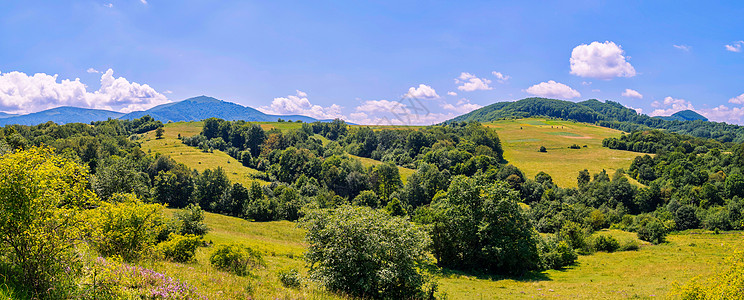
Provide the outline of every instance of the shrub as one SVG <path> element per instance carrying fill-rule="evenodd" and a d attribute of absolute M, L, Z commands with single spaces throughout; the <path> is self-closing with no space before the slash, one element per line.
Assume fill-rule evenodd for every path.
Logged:
<path fill-rule="evenodd" d="M 578 257 L 576 253 L 566 241 L 561 240 L 556 236 L 552 235 L 541 239 L 539 248 L 542 269 L 560 269 L 575 263 Z"/>
<path fill-rule="evenodd" d="M 181 211 L 176 212 L 174 215 L 176 219 L 180 221 L 181 225 L 180 232 L 183 235 L 195 235 L 203 237 L 210 229 L 203 223 L 204 217 L 204 211 L 201 207 L 197 205 L 192 203 L 187 206 Z"/>
<path fill-rule="evenodd" d="M 539 152 L 547 152 L 547 149 L 543 146 L 542 145 L 539 149 Z"/>
<path fill-rule="evenodd" d="M 359 298 L 378 298 L 405 299 L 424 298 L 424 286 L 428 280 L 421 270 L 427 259 L 426 247 L 429 243 L 429 239 L 425 232 L 404 218 L 391 216 L 383 210 L 376 210 L 366 207 L 343 205 L 334 209 L 309 211 L 299 224 L 307 230 L 306 239 L 309 245 L 304 258 L 310 266 L 309 275 L 331 291 L 342 292 Z"/>
<path fill-rule="evenodd" d="M 79 257 L 74 250 L 82 238 L 85 209 L 97 202 L 95 195 L 88 187 L 88 176 L 87 169 L 70 160 L 54 155 L 50 148 L 32 148 L 28 150 L 3 154 L 0 159 L 0 268 L 8 268 L 9 272 L 0 272 L 7 279 L 18 281 L 20 285 L 42 298 L 66 298 L 65 291 L 75 286 L 74 278 L 79 270 Z"/>
<path fill-rule="evenodd" d="M 112 198 L 117 203 L 106 203 L 91 212 L 92 217 L 95 228 L 91 238 L 91 244 L 101 255 L 108 256 L 119 255 L 126 261 L 136 261 L 151 250 L 164 226 L 163 206 L 159 204 L 146 204 L 131 194 L 115 194 Z"/>
<path fill-rule="evenodd" d="M 744 254 L 741 252 L 736 252 L 722 264 L 728 268 L 720 270 L 715 274 L 706 276 L 699 276 L 691 280 L 687 283 L 677 288 L 675 292 L 679 295 L 681 299 L 741 299 L 744 288 Z"/>
<path fill-rule="evenodd" d="M 244 246 L 240 244 L 225 244 L 217 246 L 210 256 L 210 262 L 214 267 L 223 271 L 230 272 L 240 276 L 245 276 L 250 274 L 251 269 L 262 266 L 265 264 L 261 253 L 249 247 Z"/>
<path fill-rule="evenodd" d="M 689 205 L 685 205 L 678 208 L 674 214 L 674 219 L 676 226 L 678 230 L 682 230 L 698 228 L 700 223 L 695 211 L 693 207 Z"/>
<path fill-rule="evenodd" d="M 637 234 L 639 239 L 650 242 L 654 244 L 659 244 L 665 241 L 665 238 L 667 234 L 667 230 L 661 222 L 661 221 L 655 218 L 649 219 L 644 219 L 641 225 L 638 229 Z"/>
<path fill-rule="evenodd" d="M 195 261 L 194 260 L 196 249 L 203 244 L 202 238 L 196 235 L 189 234 L 185 236 L 171 233 L 168 240 L 157 245 L 159 252 L 167 259 L 182 263 Z"/>
<path fill-rule="evenodd" d="M 621 243 L 619 248 L 618 251 L 635 251 L 639 249 L 639 244 L 637 240 L 633 239 L 628 239 Z"/>
<path fill-rule="evenodd" d="M 565 241 L 574 249 L 585 252 L 590 249 L 589 248 L 586 240 L 588 235 L 587 230 L 581 224 L 569 221 L 567 221 L 560 230 L 559 234 L 561 238 Z"/>
<path fill-rule="evenodd" d="M 293 288 L 299 288 L 301 285 L 301 278 L 298 271 L 295 269 L 290 269 L 288 270 L 283 270 L 278 272 L 278 277 L 283 286 Z"/>
<path fill-rule="evenodd" d="M 592 248 L 597 251 L 613 252 L 620 248 L 619 242 L 613 237 L 609 235 L 598 235 L 593 238 L 592 243 Z"/>
<path fill-rule="evenodd" d="M 576 144 L 573 144 L 567 148 L 572 149 L 581 149 L 581 146 L 580 146 Z"/>

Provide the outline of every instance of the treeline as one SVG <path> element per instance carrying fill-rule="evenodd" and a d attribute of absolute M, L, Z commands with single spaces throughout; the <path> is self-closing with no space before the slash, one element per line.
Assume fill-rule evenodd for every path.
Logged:
<path fill-rule="evenodd" d="M 635 131 L 629 134 L 624 134 L 619 138 L 607 138 L 603 140 L 602 145 L 611 149 L 623 150 L 646 153 L 653 153 L 677 151 L 684 153 L 705 153 L 712 149 L 721 149 L 730 145 L 732 143 L 723 144 L 715 140 L 690 136 L 657 130 L 643 130 L 641 131 Z"/>
<path fill-rule="evenodd" d="M 610 101 L 601 102 L 594 99 L 576 103 L 568 101 L 540 98 L 528 98 L 513 102 L 501 102 L 490 105 L 453 119 L 447 122 L 488 122 L 503 119 L 534 117 L 541 116 L 594 124 L 627 132 L 651 129 L 664 129 L 676 133 L 711 139 L 724 143 L 729 142 L 740 143 L 744 142 L 744 127 L 738 125 L 700 120 L 691 121 L 667 120 L 647 116 L 616 102 Z"/>

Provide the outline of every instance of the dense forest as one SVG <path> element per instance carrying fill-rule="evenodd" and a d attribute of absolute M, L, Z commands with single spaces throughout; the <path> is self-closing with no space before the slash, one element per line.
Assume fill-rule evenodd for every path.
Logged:
<path fill-rule="evenodd" d="M 182 143 L 208 152 L 222 150 L 246 166 L 258 170 L 250 187 L 229 181 L 221 167 L 198 172 L 163 155 L 142 152 L 138 141 L 144 132 L 155 130 L 162 136 L 162 123 L 147 116 L 130 121 L 112 120 L 87 124 L 8 126 L 0 129 L 0 153 L 5 163 L 20 166 L 6 170 L 3 180 L 21 183 L 19 178 L 53 178 L 55 173 L 68 174 L 70 187 L 50 188 L 60 194 L 58 203 L 41 207 L 58 215 L 63 207 L 81 215 L 92 214 L 100 226 L 93 228 L 68 227 L 77 231 L 39 232 L 36 238 L 55 233 L 61 246 L 54 250 L 74 256 L 74 249 L 60 243 L 75 234 L 104 259 L 118 258 L 129 264 L 147 256 L 150 248 L 161 259 L 189 262 L 207 229 L 200 223 L 206 211 L 257 221 L 296 220 L 306 229 L 310 246 L 306 256 L 312 277 L 323 283 L 328 290 L 365 298 L 383 298 L 409 294 L 417 298 L 432 298 L 437 285 L 426 276 L 427 252 L 432 254 L 438 267 L 480 274 L 519 276 L 532 271 L 563 268 L 576 262 L 578 254 L 589 255 L 596 251 L 639 250 L 637 242 L 619 241 L 608 235 L 591 235 L 600 229 L 614 228 L 635 232 L 640 239 L 656 244 L 664 242 L 667 232 L 699 228 L 718 230 L 740 229 L 744 221 L 744 179 L 740 167 L 744 161 L 744 147 L 715 140 L 654 130 L 633 132 L 604 142 L 607 147 L 655 154 L 636 157 L 628 170 L 617 170 L 611 179 L 606 170 L 593 175 L 585 170 L 577 174 L 578 188 L 558 187 L 546 172 L 527 179 L 521 170 L 505 161 L 498 132 L 477 122 L 456 122 L 416 129 L 374 129 L 363 126 L 349 126 L 342 121 L 305 123 L 298 130 L 264 130 L 258 123 L 205 119 L 200 135 L 180 138 Z M 48 298 L 73 296 L 72 281 L 54 281 L 64 266 L 26 257 L 16 241 L 20 240 L 13 220 L 33 218 L 11 215 L 0 216 L 1 247 L 12 254 L 0 257 L 0 266 L 28 282 L 33 294 Z M 233 245 L 217 245 L 210 261 L 216 267 L 243 275 L 261 263 L 260 253 Z M 373 262 L 347 251 L 333 252 L 342 245 L 356 251 L 378 251 Z M 371 238 L 400 240 L 400 248 L 383 248 Z M 186 208 L 173 219 L 161 216 L 163 207 Z M 374 159 L 381 163 L 365 166 L 357 157 Z M 402 179 L 400 168 L 415 169 L 412 175 Z M 594 116 L 593 111 L 583 110 L 569 116 Z M 392 278 L 378 278 L 378 273 L 395 274 Z M 68 189 L 84 198 L 69 198 Z M 21 161 L 38 162 L 24 169 Z M 237 266 L 229 258 L 242 257 Z M 628 177 L 641 183 L 632 185 Z M 59 161 L 47 167 L 47 161 Z"/>
<path fill-rule="evenodd" d="M 487 122 L 501 119 L 520 118 L 543 116 L 594 124 L 627 132 L 650 129 L 663 129 L 673 132 L 703 138 L 712 139 L 722 142 L 731 142 L 740 143 L 744 142 L 744 127 L 727 123 L 702 120 L 683 121 L 679 120 L 668 120 L 637 113 L 635 110 L 628 108 L 617 102 L 609 101 L 601 102 L 595 99 L 575 103 L 570 101 L 540 98 L 528 98 L 513 102 L 498 102 L 457 117 L 444 123 L 469 121 Z"/>

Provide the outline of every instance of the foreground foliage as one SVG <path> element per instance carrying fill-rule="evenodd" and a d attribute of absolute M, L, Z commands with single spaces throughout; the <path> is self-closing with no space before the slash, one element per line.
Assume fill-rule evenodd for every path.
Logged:
<path fill-rule="evenodd" d="M 728 258 L 724 264 L 727 268 L 712 276 L 708 277 L 697 277 L 689 282 L 679 287 L 676 291 L 681 298 L 684 299 L 744 299 L 744 252 L 739 251 Z"/>
<path fill-rule="evenodd" d="M 425 232 L 403 218 L 390 216 L 386 212 L 365 207 L 354 207 L 349 205 L 327 210 L 316 210 L 309 213 L 302 221 L 302 227 L 307 229 L 308 249 L 305 256 L 311 278 L 318 281 L 329 290 L 345 293 L 353 296 L 367 298 L 417 299 L 433 296 L 433 286 L 426 288 L 428 278 L 420 271 L 426 262 L 425 249 L 430 241 Z"/>

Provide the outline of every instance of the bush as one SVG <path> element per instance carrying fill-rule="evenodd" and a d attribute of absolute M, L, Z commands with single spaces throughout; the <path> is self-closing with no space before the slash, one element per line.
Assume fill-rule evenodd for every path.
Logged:
<path fill-rule="evenodd" d="M 561 238 L 565 241 L 574 249 L 585 252 L 588 252 L 589 248 L 586 240 L 588 235 L 588 230 L 578 223 L 567 221 L 560 230 L 559 234 Z"/>
<path fill-rule="evenodd" d="M 329 290 L 348 294 L 355 297 L 370 298 L 412 299 L 425 297 L 424 287 L 428 279 L 421 271 L 427 259 L 426 247 L 429 243 L 429 239 L 425 232 L 404 218 L 391 216 L 383 210 L 376 210 L 366 207 L 344 205 L 330 210 L 311 210 L 301 221 L 301 226 L 307 230 L 306 239 L 309 245 L 304 258 L 310 266 L 309 275 Z"/>
<path fill-rule="evenodd" d="M 560 269 L 575 263 L 578 257 L 577 253 L 570 246 L 566 241 L 561 240 L 556 236 L 552 235 L 542 239 L 540 243 L 539 250 L 542 269 Z"/>
<path fill-rule="evenodd" d="M 659 244 L 664 242 L 667 234 L 667 230 L 661 222 L 661 221 L 655 218 L 643 220 L 641 225 L 638 229 L 637 234 L 639 239 L 650 242 L 654 244 Z"/>
<path fill-rule="evenodd" d="M 618 241 L 613 237 L 609 235 L 598 235 L 593 238 L 592 243 L 592 248 L 597 251 L 613 252 L 619 249 L 620 245 Z"/>
<path fill-rule="evenodd" d="M 547 149 L 543 146 L 542 145 L 539 149 L 539 152 L 547 152 Z"/>
<path fill-rule="evenodd" d="M 210 262 L 214 267 L 223 271 L 230 272 L 240 276 L 245 276 L 250 274 L 251 269 L 265 265 L 263 258 L 261 253 L 249 247 L 244 246 L 240 244 L 225 244 L 217 246 L 210 256 Z"/>
<path fill-rule="evenodd" d="M 283 286 L 293 288 L 298 288 L 302 285 L 301 278 L 299 272 L 295 269 L 291 269 L 289 270 L 283 270 L 278 272 L 278 277 Z"/>
<path fill-rule="evenodd" d="M 639 243 L 637 240 L 633 239 L 628 239 L 620 244 L 620 249 L 619 247 L 618 251 L 635 251 L 639 249 Z"/>
<path fill-rule="evenodd" d="M 174 214 L 175 218 L 180 221 L 181 225 L 180 232 L 183 235 L 195 235 L 203 237 L 210 229 L 203 223 L 204 217 L 204 211 L 201 207 L 197 205 L 192 203 L 187 206 L 181 211 L 179 211 Z"/>
<path fill-rule="evenodd" d="M 567 148 L 572 149 L 581 149 L 581 147 L 580 146 L 576 144 L 573 144 Z"/>
<path fill-rule="evenodd" d="M 744 288 L 744 253 L 737 252 L 727 259 L 723 266 L 727 266 L 727 269 L 720 270 L 715 274 L 703 277 L 699 276 L 677 289 L 676 294 L 679 294 L 681 299 L 741 299 Z"/>
<path fill-rule="evenodd" d="M 157 245 L 158 251 L 167 259 L 177 262 L 185 263 L 194 261 L 196 249 L 203 244 L 202 238 L 198 236 L 190 234 L 185 236 L 171 233 L 168 240 Z"/>
<path fill-rule="evenodd" d="M 126 261 L 136 261 L 151 250 L 164 226 L 163 206 L 159 204 L 146 204 L 131 194 L 116 194 L 111 198 L 118 203 L 106 203 L 91 212 L 93 221 L 94 229 L 91 240 L 91 244 L 101 255 L 108 256 L 119 255 Z"/>
<path fill-rule="evenodd" d="M 3 154 L 0 158 L 0 275 L 6 280 L 19 282 L 18 290 L 27 289 L 36 296 L 43 298 L 67 298 L 66 291 L 76 286 L 75 279 L 80 268 L 80 260 L 75 248 L 82 239 L 85 221 L 84 210 L 97 202 L 95 195 L 88 187 L 88 176 L 87 169 L 70 160 L 54 155 L 50 148 L 32 148 L 28 150 Z"/>

